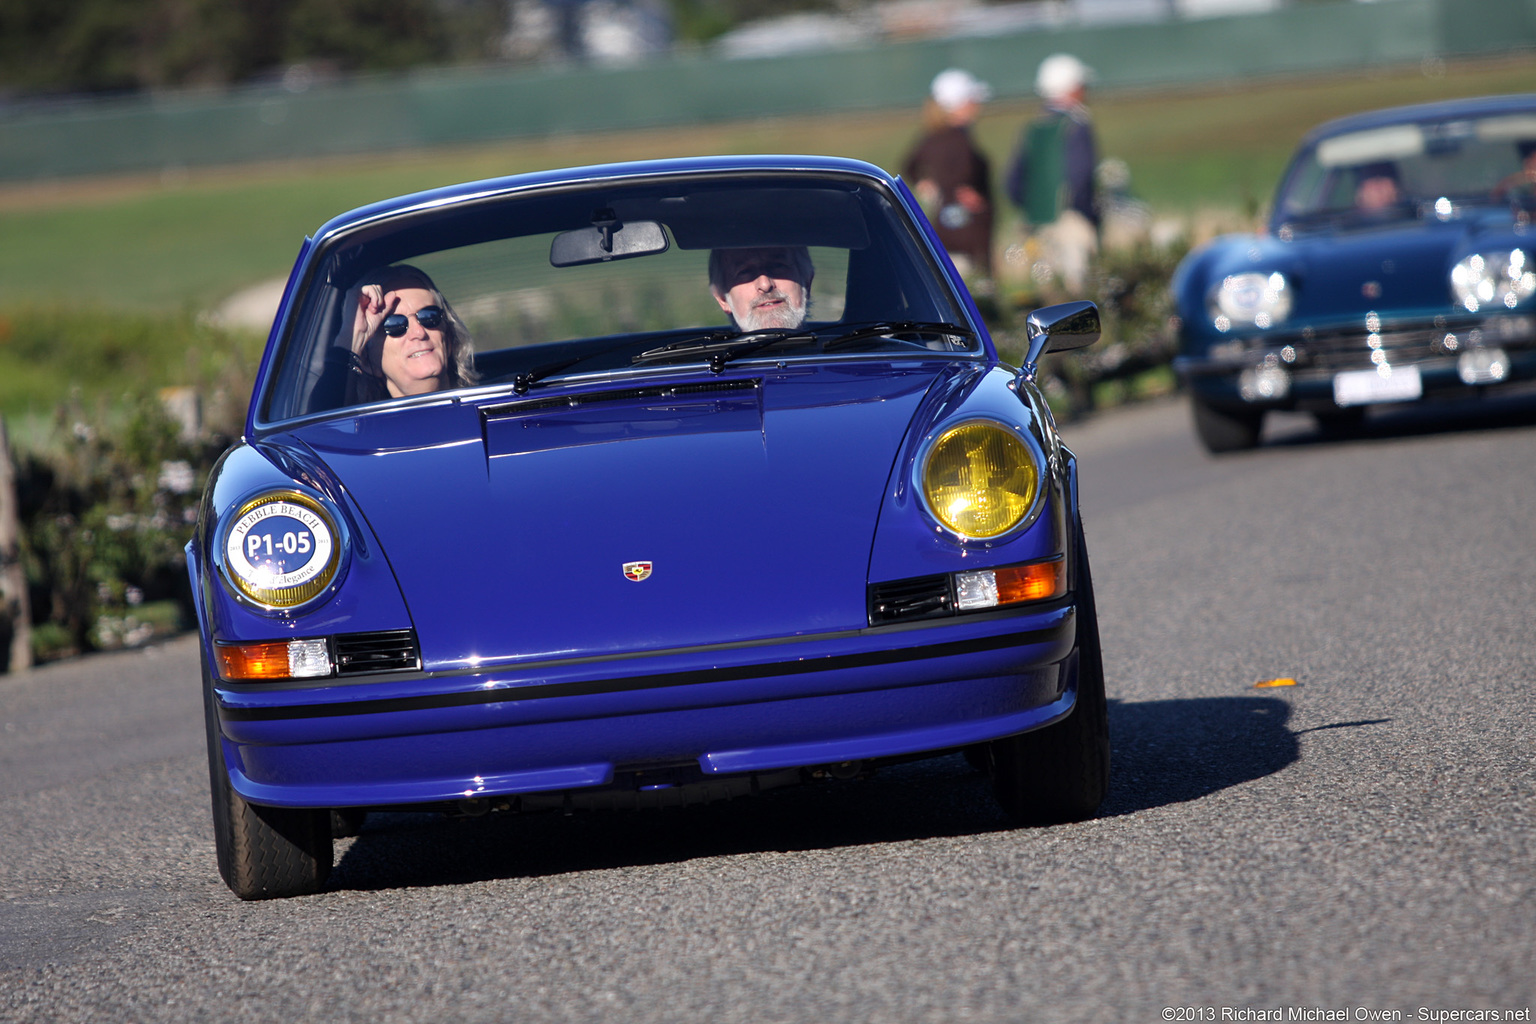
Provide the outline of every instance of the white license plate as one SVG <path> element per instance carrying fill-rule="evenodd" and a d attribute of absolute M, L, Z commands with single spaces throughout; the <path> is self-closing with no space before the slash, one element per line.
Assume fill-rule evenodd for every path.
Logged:
<path fill-rule="evenodd" d="M 1367 404 L 1415 400 L 1423 396 L 1422 383 L 1418 367 L 1410 365 L 1391 368 L 1387 376 L 1376 369 L 1338 373 L 1333 380 L 1334 400 L 1340 407 Z"/>

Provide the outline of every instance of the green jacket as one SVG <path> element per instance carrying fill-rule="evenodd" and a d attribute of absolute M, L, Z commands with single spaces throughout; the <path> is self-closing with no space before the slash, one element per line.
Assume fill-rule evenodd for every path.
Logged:
<path fill-rule="evenodd" d="M 1047 107 L 1043 115 L 1027 124 L 1022 133 L 1006 181 L 1008 194 L 1031 226 L 1040 226 L 1054 222 L 1062 211 L 1069 208 L 1076 209 L 1096 225 L 1098 220 L 1093 187 L 1093 175 L 1096 158 L 1092 127 L 1083 108 L 1065 109 Z"/>

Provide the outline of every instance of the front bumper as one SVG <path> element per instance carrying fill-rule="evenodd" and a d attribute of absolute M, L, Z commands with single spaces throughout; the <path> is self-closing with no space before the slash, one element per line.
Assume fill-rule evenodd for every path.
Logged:
<path fill-rule="evenodd" d="M 1193 392 L 1212 405 L 1233 409 L 1329 412 L 1342 408 L 1335 385 L 1340 375 L 1373 371 L 1384 376 L 1400 367 L 1414 367 L 1422 386 L 1420 398 L 1456 397 L 1477 389 L 1536 379 L 1536 315 L 1527 313 L 1492 316 L 1447 315 L 1391 322 L 1364 318 L 1347 326 L 1269 332 L 1227 339 L 1208 347 L 1205 355 L 1176 357 L 1173 368 Z M 1490 375 L 1485 366 L 1497 357 L 1498 374 Z M 1372 402 L 1347 400 L 1344 404 L 1368 404 Z"/>
<path fill-rule="evenodd" d="M 1071 711 L 1076 691 L 1076 609 L 1070 602 L 1021 613 L 997 613 L 941 622 L 876 628 L 782 643 L 696 649 L 625 659 L 575 659 L 480 672 L 378 676 L 336 685 L 279 688 L 212 682 L 226 762 L 236 791 L 255 804 L 313 807 L 392 806 L 614 786 L 617 776 L 650 766 L 693 764 L 706 777 L 736 776 L 945 750 L 1023 732 L 1052 722 Z"/>

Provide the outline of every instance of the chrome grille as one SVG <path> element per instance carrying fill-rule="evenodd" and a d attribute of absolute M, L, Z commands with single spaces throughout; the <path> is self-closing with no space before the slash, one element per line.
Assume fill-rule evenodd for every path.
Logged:
<path fill-rule="evenodd" d="M 1470 348 L 1492 345 L 1522 350 L 1536 345 L 1536 317 L 1529 315 L 1492 316 L 1465 314 L 1438 316 L 1428 319 L 1371 322 L 1369 318 L 1360 323 L 1320 330 L 1309 327 L 1296 331 L 1277 331 L 1257 336 L 1241 337 L 1212 346 L 1207 360 L 1194 360 L 1191 372 L 1224 373 L 1262 362 L 1303 374 L 1322 375 L 1348 370 L 1369 369 L 1381 363 L 1403 365 L 1453 357 Z"/>
<path fill-rule="evenodd" d="M 1392 364 L 1417 362 L 1446 353 L 1441 343 L 1446 331 L 1429 329 L 1370 335 L 1363 333 L 1321 333 L 1298 343 L 1296 365 L 1300 368 L 1335 370 L 1370 368 L 1382 359 Z M 1372 357 L 1375 350 L 1384 353 L 1379 357 Z"/>

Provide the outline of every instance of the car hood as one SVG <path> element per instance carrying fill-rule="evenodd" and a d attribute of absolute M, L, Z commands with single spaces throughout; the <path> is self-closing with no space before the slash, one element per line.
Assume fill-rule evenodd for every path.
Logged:
<path fill-rule="evenodd" d="M 1481 212 L 1444 222 L 1433 219 L 1364 224 L 1326 230 L 1291 228 L 1289 239 L 1272 236 L 1231 236 L 1217 240 L 1187 263 L 1178 288 L 1185 315 L 1205 320 L 1206 293 L 1228 275 L 1252 271 L 1285 273 L 1293 289 L 1293 307 L 1288 320 L 1276 327 L 1283 332 L 1308 326 L 1321 328 L 1357 322 L 1368 312 L 1375 311 L 1383 318 L 1431 316 L 1454 311 L 1448 276 L 1456 261 L 1471 253 L 1516 245 L 1520 242 L 1507 211 Z"/>
<path fill-rule="evenodd" d="M 1469 233 L 1464 226 L 1413 223 L 1297 237 L 1292 243 L 1294 305 L 1292 320 L 1325 322 L 1364 315 L 1365 311 L 1450 306 L 1451 299 L 1447 274 L 1454 259 L 1451 254 L 1465 247 Z"/>
<path fill-rule="evenodd" d="M 910 367 L 781 368 L 759 377 L 712 378 L 670 391 L 656 385 L 534 393 L 523 399 L 385 410 L 303 426 L 292 434 L 327 464 L 366 518 L 396 575 L 417 630 L 426 668 L 441 669 L 565 656 L 644 651 L 861 628 L 867 624 L 865 581 L 882 495 L 914 413 L 943 366 L 915 363 Z"/>

